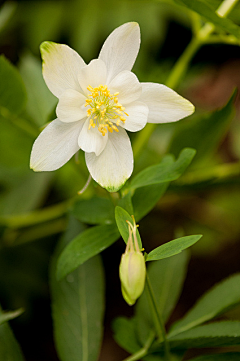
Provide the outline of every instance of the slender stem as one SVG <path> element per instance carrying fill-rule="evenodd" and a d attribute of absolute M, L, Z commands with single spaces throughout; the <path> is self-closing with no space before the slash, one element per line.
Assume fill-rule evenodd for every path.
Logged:
<path fill-rule="evenodd" d="M 24 227 L 31 226 L 48 221 L 58 218 L 64 215 L 67 211 L 69 207 L 72 203 L 72 200 L 68 201 L 66 201 L 53 206 L 47 207 L 40 210 L 35 211 L 28 213 L 23 214 L 14 216 L 1 216 L 0 219 L 0 224 L 2 224 L 10 228 L 20 228 Z"/>
<path fill-rule="evenodd" d="M 153 332 L 151 333 L 150 333 L 149 337 L 146 342 L 143 348 L 142 348 L 138 351 L 125 359 L 122 361 L 135 361 L 139 360 L 143 357 L 147 355 L 148 351 L 149 348 L 154 340 L 155 337 L 155 333 Z"/>
<path fill-rule="evenodd" d="M 169 345 L 166 336 L 166 332 L 164 324 L 160 313 L 159 312 L 157 305 L 157 304 L 153 290 L 149 279 L 148 275 L 146 275 L 146 283 L 150 298 L 150 299 L 153 309 L 155 316 L 154 321 L 155 319 L 156 325 L 156 329 L 158 336 L 159 341 L 162 342 L 163 340 L 164 348 L 164 352 L 165 360 L 168 361 L 172 358 L 170 358 L 170 354 Z"/>
<path fill-rule="evenodd" d="M 206 23 L 203 27 L 196 32 L 188 45 L 185 50 L 175 64 L 172 71 L 169 76 L 165 84 L 169 87 L 176 88 L 185 74 L 194 55 L 201 46 L 205 43 L 207 43 L 208 38 L 216 27 L 211 23 Z M 135 158 L 137 157 L 143 148 L 145 146 L 156 127 L 156 124 L 148 124 L 137 136 L 133 145 L 133 149 Z M 227 16 L 234 7 L 237 4 L 238 0 L 224 0 L 216 11 L 218 15 L 223 17 Z"/>

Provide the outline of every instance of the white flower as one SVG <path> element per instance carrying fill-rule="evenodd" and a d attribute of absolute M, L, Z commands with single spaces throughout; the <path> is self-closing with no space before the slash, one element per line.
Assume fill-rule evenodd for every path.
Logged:
<path fill-rule="evenodd" d="M 42 132 L 33 144 L 30 163 L 31 168 L 36 171 L 52 171 L 62 167 L 80 148 L 85 152 L 86 164 L 93 179 L 109 191 L 116 191 L 121 188 L 133 171 L 133 155 L 130 141 L 126 130 L 133 132 L 138 131 L 145 127 L 146 123 L 162 123 L 176 121 L 193 113 L 194 108 L 191 103 L 164 85 L 153 83 L 140 83 L 135 75 L 131 70 L 137 56 L 140 44 L 140 31 L 138 23 L 132 22 L 123 25 L 114 30 L 105 41 L 98 58 L 93 60 L 87 66 L 79 55 L 72 49 L 65 45 L 45 41 L 41 46 L 41 51 L 43 62 L 43 76 L 49 89 L 59 100 L 56 111 L 58 118 L 51 122 Z"/>

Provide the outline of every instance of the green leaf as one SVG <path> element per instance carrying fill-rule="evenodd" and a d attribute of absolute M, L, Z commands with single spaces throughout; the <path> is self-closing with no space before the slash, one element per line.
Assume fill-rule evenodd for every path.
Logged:
<path fill-rule="evenodd" d="M 131 224 L 133 224 L 133 220 L 131 216 L 129 215 L 127 211 L 126 211 L 122 208 L 118 206 L 115 209 L 115 215 L 117 226 L 122 237 L 125 243 L 127 244 L 129 236 L 129 230 L 128 225 L 126 221 L 128 220 Z M 138 229 L 137 230 L 137 236 L 139 248 L 142 249 L 142 244 L 140 236 Z"/>
<path fill-rule="evenodd" d="M 185 251 L 173 257 L 158 261 L 149 264 L 147 270 L 150 281 L 153 289 L 159 312 L 161 313 L 164 320 L 166 322 L 171 314 L 179 298 L 185 278 L 186 274 L 188 261 L 189 259 L 187 251 Z M 150 333 L 155 327 L 153 320 L 151 307 L 149 305 L 149 301 L 146 287 L 136 306 L 136 314 L 139 338 L 143 346 Z"/>
<path fill-rule="evenodd" d="M 81 200 L 77 201 L 73 206 L 72 212 L 76 218 L 85 223 L 92 224 L 110 224 L 115 222 L 114 212 L 114 208 L 113 204 L 109 199 L 97 197 L 94 197 L 90 199 Z"/>
<path fill-rule="evenodd" d="M 103 268 L 100 256 L 96 256 L 92 258 L 79 267 L 65 279 L 61 281 L 57 281 L 55 275 L 57 258 L 63 247 L 67 243 L 82 229 L 76 222 L 76 220 L 72 220 L 69 225 L 69 229 L 59 244 L 55 252 L 51 265 L 51 269 L 50 282 L 52 298 L 52 312 L 54 324 L 54 336 L 59 358 L 63 361 L 97 361 L 100 349 L 103 330 L 104 298 L 104 275 Z"/>
<path fill-rule="evenodd" d="M 108 247 L 116 241 L 119 237 L 119 233 L 115 225 L 102 225 L 87 229 L 74 238 L 66 247 L 61 254 L 58 261 L 57 268 L 57 279 L 61 279 L 74 270 L 80 265 L 92 257 L 96 255 Z"/>
<path fill-rule="evenodd" d="M 190 360 L 188 361 L 239 361 L 240 359 L 240 352 L 227 352 L 229 353 L 215 354 L 201 356 Z"/>
<path fill-rule="evenodd" d="M 22 352 L 7 322 L 6 322 L 0 325 L 0 341 L 1 339 L 0 346 L 0 360 L 9 361 L 24 361 L 24 356 L 23 358 Z M 3 314 L 1 308 L 0 309 L 0 318 Z"/>
<path fill-rule="evenodd" d="M 114 320 L 113 324 L 114 338 L 117 343 L 124 349 L 130 353 L 134 353 L 138 351 L 141 347 L 141 346 L 138 341 L 136 333 L 135 320 L 134 318 L 119 317 Z"/>
<path fill-rule="evenodd" d="M 0 314 L 0 325 L 5 322 L 15 318 L 22 314 L 25 311 L 21 308 L 14 311 L 2 312 Z"/>
<path fill-rule="evenodd" d="M 169 337 L 170 347 L 174 349 L 175 348 L 187 349 L 189 348 L 212 347 L 227 346 L 236 345 L 240 343 L 240 321 L 221 321 L 223 322 L 218 322 L 200 326 L 184 332 L 173 337 Z"/>
<path fill-rule="evenodd" d="M 222 30 L 235 36 L 236 38 L 240 39 L 240 28 L 230 20 L 225 18 L 221 17 L 215 13 L 215 9 L 209 5 L 209 4 L 204 1 L 198 0 L 175 0 L 175 2 L 179 4 L 184 5 L 189 9 L 190 9 L 196 12 L 201 16 L 207 21 L 211 23 L 221 30 Z"/>
<path fill-rule="evenodd" d="M 24 81 L 26 88 L 28 97 L 27 102 L 26 109 L 28 113 L 32 118 L 38 126 L 42 126 L 49 121 L 49 115 L 52 111 L 56 105 L 57 101 L 56 97 L 52 94 L 46 85 L 43 78 L 42 73 L 42 69 L 41 62 L 36 58 L 30 54 L 26 54 L 21 57 L 19 69 Z"/>
<path fill-rule="evenodd" d="M 146 261 L 153 261 L 162 259 L 170 257 L 175 255 L 181 252 L 185 249 L 191 246 L 197 242 L 202 236 L 203 235 L 190 235 L 192 236 L 187 236 L 176 239 L 162 245 L 158 247 L 152 251 L 147 255 L 147 257 Z"/>
<path fill-rule="evenodd" d="M 153 184 L 157 184 L 172 181 L 178 179 L 185 170 L 192 160 L 196 152 L 194 149 L 186 148 L 181 151 L 178 159 L 174 162 L 172 158 L 168 157 L 168 161 L 162 162 L 156 165 L 151 166 L 145 169 L 136 175 L 132 180 L 130 184 L 130 189 L 134 189 L 145 186 Z"/>
<path fill-rule="evenodd" d="M 130 214 L 132 215 L 134 214 L 133 207 L 132 203 L 131 192 L 127 193 L 126 195 L 119 199 L 118 206 L 122 207 L 125 210 Z"/>
<path fill-rule="evenodd" d="M 240 274 L 236 274 L 228 278 L 216 285 L 201 297 L 189 312 L 179 321 L 175 324 L 169 334 L 169 337 L 183 332 L 214 318 L 229 309 L 240 303 Z"/>
<path fill-rule="evenodd" d="M 150 212 L 150 211 L 164 194 L 168 187 L 169 183 L 164 183 L 156 184 L 152 185 L 143 187 L 136 189 L 132 198 L 132 202 L 136 221 L 137 222 Z M 144 198 L 144 203 L 143 201 Z"/>
<path fill-rule="evenodd" d="M 170 146 L 169 151 L 175 155 L 177 155 L 181 149 L 185 146 L 192 147 L 197 151 L 196 157 L 194 161 L 201 159 L 205 156 L 209 157 L 209 154 L 213 152 L 217 147 L 221 141 L 225 134 L 228 129 L 235 112 L 234 110 L 233 103 L 235 97 L 233 96 L 228 103 L 224 108 L 209 115 L 201 115 L 197 117 L 193 118 L 191 122 L 186 121 L 186 122 L 179 123 L 176 131 L 172 139 L 172 142 Z"/>
<path fill-rule="evenodd" d="M 0 56 L 0 80 L 1 78 L 0 86 L 0 115 L 9 117 L 9 113 L 15 115 L 19 114 L 23 109 L 25 105 L 26 101 L 26 91 L 22 80 L 17 70 L 4 56 Z"/>

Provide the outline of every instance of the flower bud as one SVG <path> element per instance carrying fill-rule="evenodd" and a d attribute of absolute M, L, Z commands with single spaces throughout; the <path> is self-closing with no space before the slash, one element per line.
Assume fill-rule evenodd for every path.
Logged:
<path fill-rule="evenodd" d="M 137 237 L 137 226 L 135 222 L 134 217 L 132 216 L 134 225 L 127 221 L 129 229 L 129 236 L 127 244 L 125 253 L 122 255 L 119 269 L 119 273 L 121 282 L 121 286 L 122 294 L 125 300 L 129 305 L 133 305 L 143 292 L 144 288 L 146 273 L 145 259 L 139 248 Z"/>
<path fill-rule="evenodd" d="M 133 305 L 143 292 L 145 282 L 146 270 L 145 262 L 143 254 L 140 252 L 133 251 L 135 252 L 129 252 L 123 254 L 121 259 L 119 271 L 121 283 L 122 294 L 125 300 L 129 305 Z"/>

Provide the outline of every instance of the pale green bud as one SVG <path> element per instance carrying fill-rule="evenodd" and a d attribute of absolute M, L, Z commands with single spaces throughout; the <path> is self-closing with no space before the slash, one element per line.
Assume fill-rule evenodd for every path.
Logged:
<path fill-rule="evenodd" d="M 123 254 L 121 259 L 119 271 L 121 283 L 122 294 L 125 300 L 129 305 L 133 305 L 143 292 L 144 288 L 146 273 L 146 269 L 144 257 L 142 253 L 138 251 L 131 251 Z"/>

